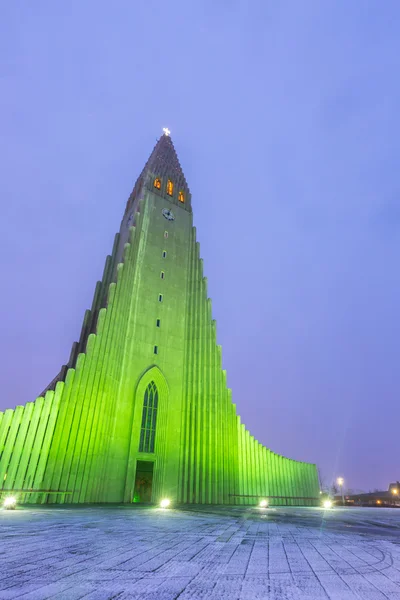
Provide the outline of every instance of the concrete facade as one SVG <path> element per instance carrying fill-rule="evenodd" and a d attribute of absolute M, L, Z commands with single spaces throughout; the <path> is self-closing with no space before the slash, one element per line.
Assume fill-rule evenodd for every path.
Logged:
<path fill-rule="evenodd" d="M 214 504 L 254 504 L 262 497 L 275 495 L 274 503 L 313 504 L 320 493 L 316 465 L 292 460 L 274 453 L 253 438 L 237 414 L 221 363 L 221 349 L 216 342 L 216 331 L 192 215 L 191 196 L 170 137 L 164 134 L 157 143 L 129 198 L 112 254 L 107 258 L 102 281 L 97 284 L 91 310 L 86 313 L 80 339 L 73 347 L 69 362 L 35 402 L 0 413 L 0 490 L 45 490 L 20 494 L 23 502 L 75 503 L 153 501 L 166 497 L 175 502 Z"/>

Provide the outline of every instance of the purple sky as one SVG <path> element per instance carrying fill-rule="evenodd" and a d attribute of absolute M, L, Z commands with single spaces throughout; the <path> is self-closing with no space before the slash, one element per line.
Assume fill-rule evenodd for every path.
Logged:
<path fill-rule="evenodd" d="M 400 362 L 400 127 L 399 122 L 400 4 L 397 0 L 354 2 L 343 0 L 216 1 L 194 2 L 77 0 L 68 2 L 40 1 L 2 4 L 0 19 L 0 225 L 1 263 L 0 410 L 33 400 L 68 358 L 71 344 L 79 335 L 84 310 L 90 306 L 95 285 L 120 222 L 128 195 L 164 125 L 169 127 L 193 196 L 194 214 L 228 380 L 238 411 L 252 433 L 274 451 L 295 458 L 319 463 L 326 481 L 342 474 L 350 488 L 383 488 L 399 477 Z"/>

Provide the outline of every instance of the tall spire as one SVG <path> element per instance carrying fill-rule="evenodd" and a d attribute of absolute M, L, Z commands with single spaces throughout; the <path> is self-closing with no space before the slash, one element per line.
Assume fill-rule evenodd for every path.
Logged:
<path fill-rule="evenodd" d="M 131 213 L 136 210 L 139 200 L 143 198 L 145 189 L 155 191 L 154 182 L 157 177 L 162 181 L 162 188 L 157 192 L 165 197 L 166 200 L 174 203 L 178 203 L 177 197 L 179 192 L 183 192 L 185 199 L 184 208 L 191 213 L 191 194 L 173 143 L 168 128 L 164 128 L 161 136 L 154 147 L 141 173 L 136 182 L 133 190 L 128 200 L 122 223 L 124 223 Z M 166 184 L 169 179 L 172 182 L 174 191 L 173 197 L 165 193 L 166 188 Z"/>
<path fill-rule="evenodd" d="M 143 170 L 152 173 L 152 175 L 160 177 L 168 177 L 172 179 L 176 187 L 182 189 L 186 192 L 190 192 L 179 160 L 168 129 L 164 127 L 163 131 L 163 135 L 159 138 Z"/>
<path fill-rule="evenodd" d="M 85 352 L 88 336 L 96 331 L 98 319 L 99 310 L 107 306 L 108 289 L 111 282 L 116 282 L 118 264 L 123 261 L 124 245 L 129 241 L 130 229 L 135 223 L 135 215 L 139 208 L 140 201 L 144 199 L 146 190 L 163 197 L 166 202 L 178 205 L 184 210 L 191 212 L 191 195 L 168 128 L 164 128 L 163 133 L 154 147 L 128 199 L 121 223 L 120 230 L 116 235 L 112 254 L 107 258 L 102 281 L 98 282 L 91 310 L 86 311 L 80 337 L 78 342 L 74 342 L 68 362 L 40 395 L 44 395 L 49 389 L 54 390 L 57 382 L 65 379 L 68 368 L 75 366 L 79 354 Z M 169 179 L 173 184 L 173 191 L 172 195 L 168 193 L 166 187 Z M 157 178 L 161 180 L 161 186 L 158 190 L 153 184 Z M 179 201 L 178 192 L 183 192 L 185 202 Z"/>

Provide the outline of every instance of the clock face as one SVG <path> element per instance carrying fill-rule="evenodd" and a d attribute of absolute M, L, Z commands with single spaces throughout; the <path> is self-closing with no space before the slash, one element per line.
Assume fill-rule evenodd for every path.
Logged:
<path fill-rule="evenodd" d="M 163 216 L 168 220 L 172 221 L 176 218 L 175 217 L 172 211 L 166 208 L 165 207 L 162 211 Z"/>

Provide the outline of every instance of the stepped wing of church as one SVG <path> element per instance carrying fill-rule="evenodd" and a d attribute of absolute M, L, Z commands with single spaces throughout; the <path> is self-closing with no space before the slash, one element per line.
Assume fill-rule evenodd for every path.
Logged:
<path fill-rule="evenodd" d="M 79 341 L 73 345 L 69 361 L 36 400 L 0 413 L 0 491 L 18 491 L 20 502 L 33 503 L 157 502 L 166 497 L 177 503 L 254 504 L 266 496 L 275 504 L 315 504 L 320 493 L 316 465 L 286 458 L 273 452 L 258 442 L 241 422 L 226 384 L 226 374 L 222 367 L 221 350 L 216 341 L 216 330 L 193 221 L 191 195 L 170 136 L 165 133 L 158 141 L 130 195 L 112 253 L 106 260 L 103 277 L 96 285 L 92 307 L 86 312 Z"/>

